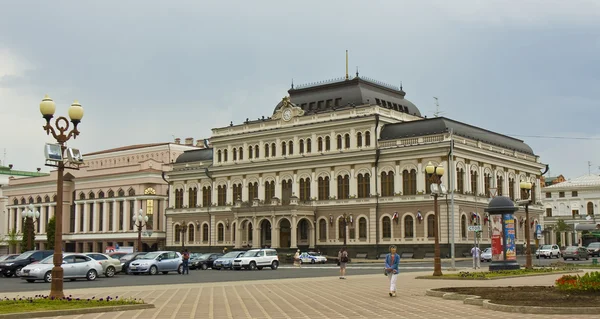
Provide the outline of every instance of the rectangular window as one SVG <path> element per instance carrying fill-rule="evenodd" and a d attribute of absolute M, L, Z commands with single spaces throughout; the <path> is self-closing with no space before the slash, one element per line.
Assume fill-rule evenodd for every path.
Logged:
<path fill-rule="evenodd" d="M 104 219 L 104 203 L 100 203 L 99 208 L 98 217 L 99 220 L 98 225 L 98 229 L 100 232 L 104 231 L 103 225 Z"/>
<path fill-rule="evenodd" d="M 335 105 L 336 107 L 341 106 L 341 100 L 343 99 L 339 98 L 336 98 L 335 101 Z"/>
<path fill-rule="evenodd" d="M 220 206 L 225 206 L 226 204 L 227 196 L 226 198 L 227 187 L 224 185 L 218 187 L 218 203 L 216 203 Z"/>
<path fill-rule="evenodd" d="M 333 105 L 333 99 L 330 99 L 326 101 L 326 106 L 327 108 L 331 108 Z"/>
<path fill-rule="evenodd" d="M 88 232 L 93 232 L 94 230 L 94 203 L 90 203 L 89 206 L 89 213 L 88 228 Z"/>
<path fill-rule="evenodd" d="M 376 101 L 376 105 L 381 105 L 381 103 L 380 99 L 376 98 L 375 101 Z"/>
<path fill-rule="evenodd" d="M 565 192 L 559 192 L 559 196 L 560 198 L 564 198 L 565 196 Z"/>
<path fill-rule="evenodd" d="M 114 204 L 115 203 L 111 202 L 107 205 L 109 205 L 109 209 L 108 224 L 108 231 L 114 231 L 114 226 L 113 222 L 114 214 Z"/>
<path fill-rule="evenodd" d="M 551 193 L 552 192 L 546 192 L 545 195 L 546 198 L 552 198 Z"/>
<path fill-rule="evenodd" d="M 315 108 L 316 102 L 310 102 L 309 106 L 309 110 L 315 110 Z"/>
<path fill-rule="evenodd" d="M 76 208 L 76 204 L 72 203 L 74 204 L 70 205 L 70 225 L 69 229 L 71 233 L 73 233 L 75 232 L 76 222 L 75 224 Z M 38 234 L 39 232 L 40 223 L 38 222 L 36 223 L 38 228 L 37 230 Z"/>
<path fill-rule="evenodd" d="M 79 224 L 79 231 L 82 232 L 84 231 L 84 210 L 85 204 L 80 204 L 79 207 L 79 217 L 80 215 Z"/>
<path fill-rule="evenodd" d="M 552 208 L 546 208 L 546 217 L 552 217 Z"/>
<path fill-rule="evenodd" d="M 579 211 L 577 210 L 572 210 L 572 217 L 574 218 L 578 216 L 579 215 Z"/>
<path fill-rule="evenodd" d="M 148 222 L 146 223 L 146 227 L 148 230 L 152 230 L 153 228 L 153 224 L 154 204 L 154 200 L 152 199 L 148 199 L 150 200 L 146 200 L 146 215 L 148 218 Z"/>
<path fill-rule="evenodd" d="M 121 231 L 123 230 L 124 222 L 124 201 L 119 201 L 119 221 L 118 230 Z"/>
<path fill-rule="evenodd" d="M 572 191 L 572 195 L 570 196 L 574 197 L 578 197 L 578 191 Z"/>
<path fill-rule="evenodd" d="M 207 207 L 211 206 L 212 202 L 212 188 L 210 187 L 203 187 L 203 204 L 202 202 L 203 207 Z"/>
<path fill-rule="evenodd" d="M 324 102 L 326 101 L 318 101 L 318 108 L 319 110 L 324 108 Z"/>

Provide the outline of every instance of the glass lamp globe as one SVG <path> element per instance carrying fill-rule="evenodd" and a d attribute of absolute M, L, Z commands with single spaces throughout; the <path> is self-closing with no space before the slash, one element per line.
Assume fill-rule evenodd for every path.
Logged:
<path fill-rule="evenodd" d="M 84 111 L 81 105 L 77 100 L 75 100 L 68 110 L 68 113 L 69 117 L 73 123 L 79 123 L 83 117 L 84 113 Z"/>
<path fill-rule="evenodd" d="M 45 95 L 45 96 L 40 104 L 40 111 L 44 118 L 48 120 L 50 120 L 53 116 L 55 112 L 56 108 L 55 103 L 48 95 Z"/>
<path fill-rule="evenodd" d="M 425 168 L 427 174 L 433 174 L 435 170 L 435 166 L 433 165 L 431 161 L 429 162 L 428 163 Z"/>
<path fill-rule="evenodd" d="M 445 171 L 444 167 L 440 164 L 435 171 L 438 176 L 442 176 L 443 175 Z"/>

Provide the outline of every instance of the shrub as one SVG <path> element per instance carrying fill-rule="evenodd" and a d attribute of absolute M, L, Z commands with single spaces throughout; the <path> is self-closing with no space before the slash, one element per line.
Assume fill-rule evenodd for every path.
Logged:
<path fill-rule="evenodd" d="M 560 278 L 556 280 L 555 284 L 556 288 L 562 291 L 571 292 L 578 292 L 582 293 L 589 292 L 600 292 L 600 272 L 589 272 L 582 276 L 576 275 L 565 275 Z"/>

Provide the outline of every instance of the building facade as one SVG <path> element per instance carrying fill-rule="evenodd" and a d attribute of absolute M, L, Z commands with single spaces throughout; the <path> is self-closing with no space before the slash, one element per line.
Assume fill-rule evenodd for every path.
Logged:
<path fill-rule="evenodd" d="M 367 253 L 370 258 L 387 251 L 389 244 L 398 245 L 401 252 L 413 252 L 417 258 L 433 253 L 435 219 L 430 176 L 424 171 L 428 163 L 444 166 L 443 185 L 454 188 L 454 205 L 450 196 L 441 197 L 439 229 L 443 255 L 449 255 L 452 228 L 458 255 L 469 251 L 474 239 L 467 226 L 477 223 L 483 225 L 483 243 L 490 243 L 489 220 L 483 211 L 492 195 L 518 197 L 520 180 L 533 182 L 533 204 L 530 209 L 534 223 L 538 223 L 542 210 L 540 198 L 540 170 L 545 167 L 530 147 L 520 140 L 446 118 L 425 119 L 416 106 L 406 99 L 402 88 L 393 87 L 374 80 L 357 77 L 290 89 L 289 95 L 276 106 L 272 116 L 212 130 L 211 148 L 187 151 L 178 157 L 168 175 L 170 190 L 167 217 L 167 246 L 174 248 L 186 247 L 201 252 L 229 248 L 272 247 L 280 250 L 313 249 L 332 254 L 345 244 L 352 253 Z M 523 243 L 524 219 L 522 210 L 517 213 L 517 241 Z"/>
<path fill-rule="evenodd" d="M 70 252 L 104 252 L 106 247 L 119 245 L 137 247 L 138 229 L 131 219 L 142 210 L 142 216 L 149 216 L 149 222 L 142 229 L 144 250 L 155 250 L 165 245 L 165 209 L 168 205 L 168 185 L 162 174 L 170 169 L 170 163 L 185 151 L 197 148 L 187 139 L 186 144 L 172 143 L 163 143 L 136 145 L 85 154 L 85 164 L 78 170 L 67 170 L 64 177 L 63 216 L 62 220 L 64 249 Z M 39 176 L 10 180 L 8 187 L 4 188 L 4 195 L 7 201 L 6 212 L 1 221 L 7 230 L 15 230 L 22 234 L 24 230 L 24 220 L 20 215 L 31 203 L 40 213 L 40 218 L 35 224 L 35 247 L 43 250 L 46 246 L 46 231 L 48 222 L 54 215 L 56 208 L 56 191 L 57 171 Z"/>
<path fill-rule="evenodd" d="M 585 175 L 580 177 L 545 187 L 543 190 L 543 201 L 545 212 L 544 223 L 546 240 L 561 246 L 582 245 L 586 245 L 588 241 L 600 241 L 600 212 L 598 206 L 600 203 L 600 176 L 596 175 Z M 563 222 L 569 229 L 560 229 L 559 221 Z M 591 233 L 597 232 L 596 237 Z"/>

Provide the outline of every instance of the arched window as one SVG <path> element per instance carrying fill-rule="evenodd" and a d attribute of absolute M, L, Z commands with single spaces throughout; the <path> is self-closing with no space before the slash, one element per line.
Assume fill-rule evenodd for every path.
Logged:
<path fill-rule="evenodd" d="M 461 235 L 463 239 L 466 239 L 467 237 L 467 219 L 465 215 L 461 216 Z"/>
<path fill-rule="evenodd" d="M 497 176 L 497 185 L 496 183 L 497 191 L 497 196 L 503 196 L 503 184 L 504 180 L 502 176 Z"/>
<path fill-rule="evenodd" d="M 299 143 L 299 153 L 302 154 L 304 153 L 304 140 L 300 140 Z"/>
<path fill-rule="evenodd" d="M 479 195 L 478 190 L 478 185 L 477 180 L 478 182 L 478 176 L 477 171 L 472 171 L 470 172 L 471 184 L 471 191 L 474 195 L 478 196 Z"/>
<path fill-rule="evenodd" d="M 456 190 L 460 193 L 464 193 L 465 192 L 464 183 L 464 170 L 461 168 L 457 168 L 457 176 L 456 174 L 457 182 L 457 186 Z"/>
<path fill-rule="evenodd" d="M 249 146 L 248 149 L 248 158 L 251 159 L 253 158 L 253 146 Z"/>
<path fill-rule="evenodd" d="M 330 136 L 326 136 L 325 141 L 325 149 L 326 151 L 330 151 L 331 149 L 331 140 Z"/>
<path fill-rule="evenodd" d="M 337 198 L 340 199 L 348 199 L 349 197 L 349 175 L 340 176 L 337 177 L 338 186 L 338 190 Z"/>
<path fill-rule="evenodd" d="M 219 223 L 218 226 L 218 234 L 217 241 L 220 242 L 224 241 L 224 227 L 222 223 Z"/>
<path fill-rule="evenodd" d="M 189 243 L 193 243 L 195 239 L 195 228 L 193 224 L 189 224 L 187 230 L 188 237 L 188 241 Z"/>
<path fill-rule="evenodd" d="M 369 131 L 366 131 L 365 134 L 365 146 L 370 146 L 371 142 L 371 135 Z"/>
<path fill-rule="evenodd" d="M 233 156 L 233 161 L 237 161 L 237 148 L 233 148 L 232 152 Z"/>
<path fill-rule="evenodd" d="M 417 191 L 416 190 L 416 169 L 409 170 L 411 171 L 405 170 L 403 172 L 403 194 L 406 195 L 416 195 Z"/>
<path fill-rule="evenodd" d="M 327 238 L 326 239 L 327 229 L 327 222 L 323 219 L 322 218 L 319 222 L 319 238 L 321 241 L 325 241 Z"/>
<path fill-rule="evenodd" d="M 255 158 L 259 158 L 260 157 L 259 154 L 259 146 L 257 145 L 255 145 L 255 152 L 254 156 Z"/>
<path fill-rule="evenodd" d="M 191 186 L 188 191 L 189 192 L 188 203 L 188 207 L 193 208 L 197 206 L 198 190 L 196 187 L 191 188 Z"/>
<path fill-rule="evenodd" d="M 432 238 L 436 237 L 435 236 L 435 216 L 433 215 L 428 215 L 427 218 L 427 237 Z"/>
<path fill-rule="evenodd" d="M 258 198 L 258 182 L 253 182 L 255 183 L 249 183 L 248 186 L 248 199 L 251 201 Z"/>
<path fill-rule="evenodd" d="M 265 182 L 264 186 L 265 188 L 265 201 L 270 201 L 275 195 L 275 186 L 274 181 L 270 181 L 272 182 Z"/>
<path fill-rule="evenodd" d="M 404 217 L 404 228 L 405 238 L 413 238 L 414 236 L 414 220 L 412 216 L 408 215 Z"/>
<path fill-rule="evenodd" d="M 222 154 L 221 150 L 218 150 L 217 153 L 217 162 L 220 162 L 218 163 L 222 162 Z"/>
<path fill-rule="evenodd" d="M 342 137 L 341 135 L 337 135 L 337 149 L 340 150 L 342 149 Z"/>
<path fill-rule="evenodd" d="M 289 155 L 293 155 L 294 153 L 294 145 L 293 141 L 289 141 L 288 144 L 288 153 Z"/>
<path fill-rule="evenodd" d="M 488 173 L 484 173 L 484 189 L 485 197 L 489 197 L 491 195 L 490 192 L 490 187 L 491 175 Z"/>
<path fill-rule="evenodd" d="M 349 134 L 345 134 L 345 145 L 344 145 L 345 147 L 343 148 L 348 149 L 350 148 L 350 136 Z"/>
<path fill-rule="evenodd" d="M 392 228 L 391 224 L 391 220 L 389 216 L 385 216 L 382 220 L 382 230 L 383 238 L 391 238 L 392 231 L 391 228 Z"/>
<path fill-rule="evenodd" d="M 381 175 L 381 184 L 382 196 L 393 196 L 394 194 L 394 172 L 390 171 L 391 172 L 383 172 Z"/>
<path fill-rule="evenodd" d="M 175 208 L 182 208 L 183 206 L 183 196 L 184 190 L 182 189 L 175 189 Z"/>
<path fill-rule="evenodd" d="M 324 138 L 320 137 L 318 139 L 318 151 L 321 152 L 323 151 L 323 139 Z"/>
<path fill-rule="evenodd" d="M 233 201 L 241 200 L 242 198 L 242 184 L 233 184 Z"/>
<path fill-rule="evenodd" d="M 329 199 L 330 195 L 330 182 L 329 177 L 319 177 L 318 182 L 318 199 L 321 200 L 325 200 Z"/>
<path fill-rule="evenodd" d="M 359 131 L 356 135 L 357 143 L 357 147 L 362 147 L 363 142 L 362 141 L 362 133 L 360 132 Z"/>
<path fill-rule="evenodd" d="M 181 229 L 180 225 L 175 225 L 174 230 L 174 234 L 175 242 L 180 242 L 181 240 Z"/>
<path fill-rule="evenodd" d="M 287 151 L 287 146 L 286 142 L 282 142 L 281 145 L 282 155 L 285 156 Z"/>
<path fill-rule="evenodd" d="M 269 156 L 269 144 L 265 144 L 264 146 L 265 152 L 265 158 L 268 158 Z"/>
<path fill-rule="evenodd" d="M 366 218 L 362 217 L 359 220 L 359 239 L 363 239 L 363 240 L 367 238 L 367 222 Z"/>
<path fill-rule="evenodd" d="M 241 146 L 239 149 L 239 160 L 243 160 L 243 149 Z"/>
<path fill-rule="evenodd" d="M 225 206 L 227 201 L 227 186 L 225 185 L 221 185 L 219 186 L 218 187 L 218 200 L 217 205 L 220 206 Z"/>
<path fill-rule="evenodd" d="M 342 217 L 338 219 L 338 238 L 339 240 L 343 240 L 345 237 L 345 233 L 346 229 L 345 224 L 343 217 Z"/>
<path fill-rule="evenodd" d="M 300 200 L 305 201 L 306 201 L 310 200 L 311 196 L 310 189 L 310 178 L 301 178 L 300 181 Z"/>
<path fill-rule="evenodd" d="M 358 174 L 357 182 L 358 190 L 358 198 L 365 198 L 370 196 L 370 175 L 367 173 L 363 174 Z"/>
<path fill-rule="evenodd" d="M 226 162 L 228 161 L 228 151 L 226 148 L 223 152 L 223 161 Z"/>
<path fill-rule="evenodd" d="M 588 202 L 587 205 L 587 215 L 593 216 L 594 214 L 594 204 L 592 202 Z"/>
<path fill-rule="evenodd" d="M 202 190 L 203 196 L 202 201 L 202 205 L 203 207 L 207 207 L 212 205 L 212 189 L 209 185 L 208 187 L 204 186 Z"/>
<path fill-rule="evenodd" d="M 203 242 L 208 242 L 209 238 L 209 228 L 208 224 L 204 224 L 202 228 L 202 234 Z"/>
<path fill-rule="evenodd" d="M 276 145 L 277 144 L 273 143 L 271 145 L 271 157 L 275 157 L 276 155 Z"/>
<path fill-rule="evenodd" d="M 306 140 L 306 153 L 311 153 L 311 140 L 312 139 L 308 138 Z"/>

